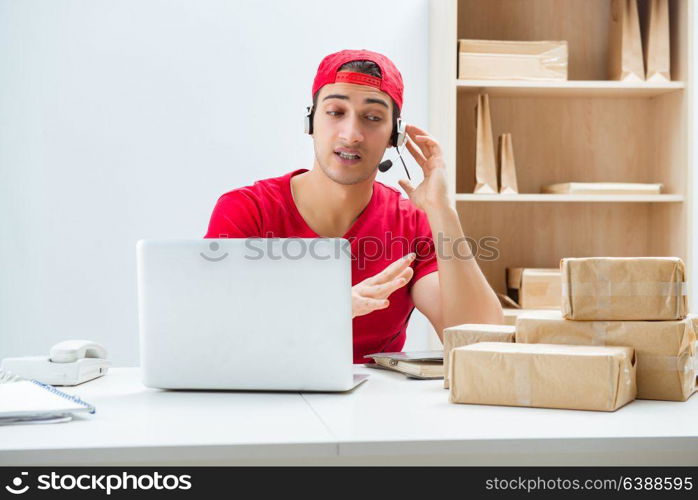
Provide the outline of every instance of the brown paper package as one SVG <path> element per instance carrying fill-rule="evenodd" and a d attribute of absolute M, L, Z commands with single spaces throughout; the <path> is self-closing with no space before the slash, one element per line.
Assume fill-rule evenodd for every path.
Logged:
<path fill-rule="evenodd" d="M 685 401 L 696 389 L 696 372 L 694 364 L 696 337 L 692 320 L 668 321 L 611 321 L 607 322 L 587 321 L 571 321 L 563 319 L 560 314 L 554 311 L 521 314 L 518 318 L 516 325 L 516 342 L 538 344 L 597 345 L 634 347 L 637 360 L 637 398 L 676 401 Z"/>
<path fill-rule="evenodd" d="M 501 134 L 498 140 L 499 173 L 498 177 L 499 183 L 499 192 L 502 194 L 514 194 L 518 193 L 518 189 L 513 149 L 512 137 L 510 133 Z"/>
<path fill-rule="evenodd" d="M 559 269 L 551 268 L 506 268 L 507 289 L 511 297 L 518 301 L 520 307 L 526 309 L 561 309 L 561 275 Z"/>
<path fill-rule="evenodd" d="M 514 326 L 517 319 L 520 315 L 534 313 L 539 311 L 544 312 L 550 311 L 547 309 L 533 309 L 509 308 L 503 307 L 504 323 L 502 324 Z"/>
<path fill-rule="evenodd" d="M 645 81 L 644 60 L 637 3 L 637 0 L 611 0 L 611 13 L 609 43 L 609 76 L 610 80 Z"/>
<path fill-rule="evenodd" d="M 451 327 L 444 329 L 443 333 L 444 355 L 444 388 L 449 388 L 449 381 L 448 374 L 450 353 L 454 348 L 481 342 L 514 342 L 515 333 L 515 329 L 513 325 L 471 324 L 464 324 L 457 326 Z"/>
<path fill-rule="evenodd" d="M 643 36 L 645 43 L 644 57 L 645 55 L 646 81 L 663 82 L 671 80 L 670 63 L 670 39 L 669 16 L 669 4 L 668 0 L 648 0 L 645 5 L 647 10 L 645 17 L 644 30 Z"/>
<path fill-rule="evenodd" d="M 530 41 L 476 40 L 460 39 L 458 45 L 458 79 L 480 80 L 484 79 L 495 80 L 563 81 L 568 79 L 568 46 L 567 41 Z"/>
<path fill-rule="evenodd" d="M 476 184 L 474 193 L 493 194 L 498 193 L 497 176 L 497 170 L 492 129 L 488 94 L 479 94 L 476 109 L 476 137 L 475 180 Z"/>
<path fill-rule="evenodd" d="M 636 394 L 635 356 L 631 347 L 580 346 L 545 344 L 492 343 L 483 342 L 453 349 L 451 353 L 449 402 L 461 403 L 589 410 L 613 411 L 633 400 Z"/>
<path fill-rule="evenodd" d="M 685 279 L 685 266 L 681 259 L 674 257 L 646 257 L 628 258 L 594 257 L 592 258 L 572 258 L 562 259 L 561 265 L 562 281 L 562 315 L 567 319 L 577 320 L 620 321 L 678 320 L 685 318 L 687 313 L 687 301 Z"/>

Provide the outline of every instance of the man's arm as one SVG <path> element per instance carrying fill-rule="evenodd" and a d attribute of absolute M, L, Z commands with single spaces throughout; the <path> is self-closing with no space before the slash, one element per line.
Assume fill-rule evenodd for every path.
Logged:
<path fill-rule="evenodd" d="M 411 125 L 406 128 L 409 136 L 407 148 L 424 171 L 424 180 L 416 189 L 407 181 L 401 180 L 400 184 L 415 205 L 426 213 L 436 248 L 438 272 L 423 277 L 412 285 L 412 298 L 415 305 L 430 321 L 441 339 L 443 328 L 466 323 L 503 323 L 503 313 L 498 299 L 478 265 L 465 238 L 457 212 L 449 203 L 447 192 L 445 169 L 439 144 L 424 131 Z"/>
<path fill-rule="evenodd" d="M 431 323 L 439 338 L 443 342 L 443 334 L 444 324 L 438 272 L 432 272 L 413 283 L 411 290 L 411 297 L 416 307 Z"/>
<path fill-rule="evenodd" d="M 474 258 L 463 260 L 463 256 L 469 254 L 470 248 L 466 241 L 466 249 L 458 247 L 459 257 L 445 258 L 448 251 L 453 251 L 455 245 L 449 245 L 447 249 L 437 249 L 438 272 L 430 273 L 412 284 L 411 296 L 416 308 L 426 316 L 436 331 L 439 338 L 443 343 L 443 328 L 466 323 L 503 323 L 502 309 L 498 299 L 481 271 Z M 439 230 L 432 229 L 434 235 Z"/>

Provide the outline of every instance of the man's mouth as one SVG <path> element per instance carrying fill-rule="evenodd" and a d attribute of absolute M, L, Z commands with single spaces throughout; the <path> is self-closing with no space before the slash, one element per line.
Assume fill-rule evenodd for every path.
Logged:
<path fill-rule="evenodd" d="M 334 151 L 335 154 L 341 158 L 345 160 L 357 160 L 361 158 L 361 156 L 356 152 L 352 152 L 352 151 L 341 149 L 339 149 Z"/>

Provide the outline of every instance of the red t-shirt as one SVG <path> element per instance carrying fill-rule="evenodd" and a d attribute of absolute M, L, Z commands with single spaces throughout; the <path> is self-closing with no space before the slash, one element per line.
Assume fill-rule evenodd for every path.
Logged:
<path fill-rule="evenodd" d="M 412 265 L 415 273 L 409 283 L 391 294 L 389 307 L 353 319 L 354 363 L 365 363 L 363 356 L 371 353 L 400 351 L 404 345 L 408 320 L 414 307 L 410 294 L 411 286 L 422 277 L 437 270 L 437 261 L 430 227 L 425 213 L 417 208 L 397 190 L 376 181 L 373 185 L 373 193 L 369 203 L 343 237 L 350 241 L 352 258 L 352 286 L 378 273 L 391 263 L 410 252 L 418 254 Z M 219 198 L 213 211 L 205 238 L 243 238 L 247 237 L 284 238 L 290 237 L 309 238 L 319 237 L 303 219 L 292 197 L 290 183 L 291 177 L 308 170 L 300 169 L 282 176 L 258 181 L 252 185 L 232 190 Z"/>

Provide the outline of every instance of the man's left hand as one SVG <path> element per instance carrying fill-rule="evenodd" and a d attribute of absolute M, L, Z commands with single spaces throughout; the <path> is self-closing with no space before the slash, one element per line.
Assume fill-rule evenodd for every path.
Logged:
<path fill-rule="evenodd" d="M 425 131 L 413 125 L 407 125 L 406 129 L 407 135 L 406 147 L 423 171 L 424 179 L 416 188 L 407 180 L 403 179 L 399 181 L 400 186 L 404 189 L 409 198 L 417 208 L 426 211 L 449 205 L 445 165 L 441 148 L 438 142 Z"/>

